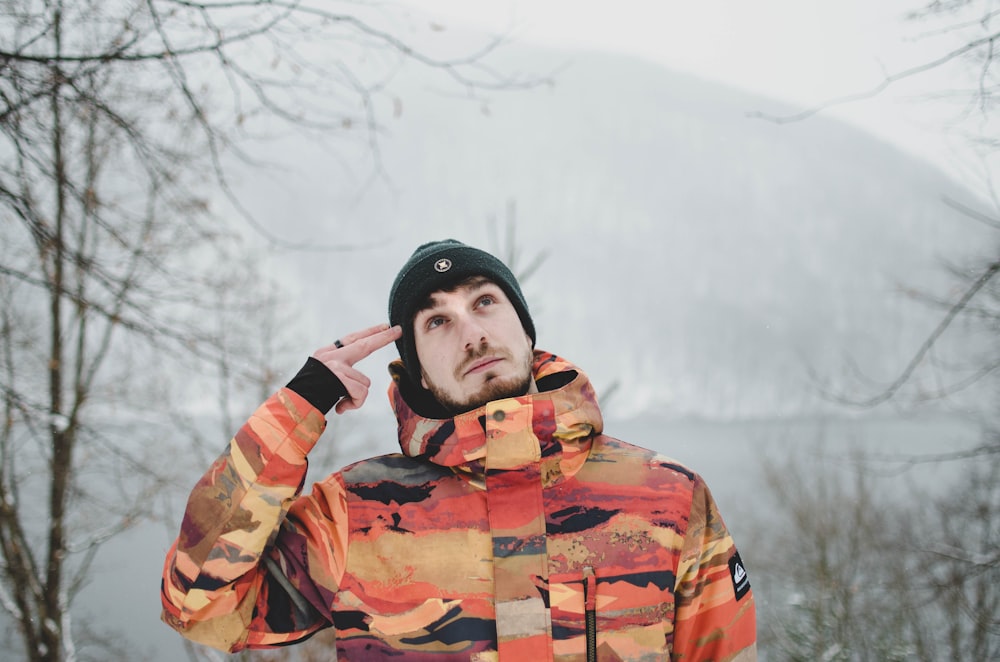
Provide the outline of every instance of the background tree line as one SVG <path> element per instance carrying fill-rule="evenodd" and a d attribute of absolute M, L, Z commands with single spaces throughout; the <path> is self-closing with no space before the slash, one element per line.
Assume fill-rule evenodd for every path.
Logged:
<path fill-rule="evenodd" d="M 769 458 L 763 470 L 770 487 L 770 518 L 761 522 L 759 585 L 769 616 L 760 634 L 768 659 L 804 661 L 989 660 L 1000 658 L 1000 411 L 1000 201 L 996 188 L 998 64 L 998 10 L 992 3 L 978 0 L 937 0 L 916 6 L 908 17 L 924 39 L 947 37 L 949 46 L 927 60 L 900 71 L 890 71 L 878 86 L 774 121 L 801 121 L 836 104 L 857 103 L 932 71 L 948 71 L 954 84 L 934 97 L 953 103 L 955 111 L 949 129 L 968 141 L 976 157 L 967 170 L 977 175 L 965 183 L 981 195 L 979 206 L 945 198 L 942 221 L 962 233 L 964 224 L 983 224 L 997 232 L 993 242 L 972 255 L 953 256 L 942 267 L 951 275 L 952 287 L 946 295 L 900 288 L 940 311 L 940 320 L 893 379 L 880 383 L 866 376 L 864 366 L 851 365 L 856 387 L 848 391 L 825 392 L 828 397 L 852 411 L 917 410 L 928 405 L 963 414 L 980 429 L 978 444 L 956 448 L 954 438 L 941 437 L 939 452 L 929 455 L 885 454 L 877 443 L 856 448 L 852 457 L 830 458 L 819 439 L 789 458 Z M 886 484 L 885 472 L 911 471 L 909 488 L 901 492 Z"/>

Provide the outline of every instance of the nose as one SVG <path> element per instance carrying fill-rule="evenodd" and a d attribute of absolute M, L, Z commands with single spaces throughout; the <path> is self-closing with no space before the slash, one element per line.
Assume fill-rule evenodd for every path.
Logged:
<path fill-rule="evenodd" d="M 470 314 L 462 314 L 459 320 L 460 328 L 460 336 L 463 346 L 466 350 L 470 349 L 477 348 L 487 341 L 487 334 L 486 330 L 477 318 Z"/>

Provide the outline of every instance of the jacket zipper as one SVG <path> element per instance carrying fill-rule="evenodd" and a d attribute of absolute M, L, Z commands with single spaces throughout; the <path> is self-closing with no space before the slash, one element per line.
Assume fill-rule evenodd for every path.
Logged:
<path fill-rule="evenodd" d="M 593 567 L 588 566 L 583 568 L 583 581 L 585 612 L 587 662 L 597 662 L 597 634 L 596 611 L 596 578 Z"/>

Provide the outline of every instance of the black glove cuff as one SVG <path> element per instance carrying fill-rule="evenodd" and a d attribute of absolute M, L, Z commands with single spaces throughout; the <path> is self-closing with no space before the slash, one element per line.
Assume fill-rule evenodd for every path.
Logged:
<path fill-rule="evenodd" d="M 291 381 L 287 384 L 287 388 L 292 390 L 304 398 L 317 409 L 325 414 L 329 412 L 340 399 L 348 395 L 347 389 L 342 382 L 324 363 L 313 357 L 309 357 L 305 364 Z"/>

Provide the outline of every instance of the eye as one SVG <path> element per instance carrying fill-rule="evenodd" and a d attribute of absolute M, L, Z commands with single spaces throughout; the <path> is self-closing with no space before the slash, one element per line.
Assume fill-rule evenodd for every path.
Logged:
<path fill-rule="evenodd" d="M 484 295 L 478 299 L 476 305 L 477 307 L 488 306 L 493 304 L 497 302 L 496 298 L 492 295 L 488 294 Z"/>
<path fill-rule="evenodd" d="M 444 318 L 440 316 L 431 316 L 426 320 L 424 325 L 425 329 L 430 330 L 436 328 L 440 326 L 444 323 Z"/>

